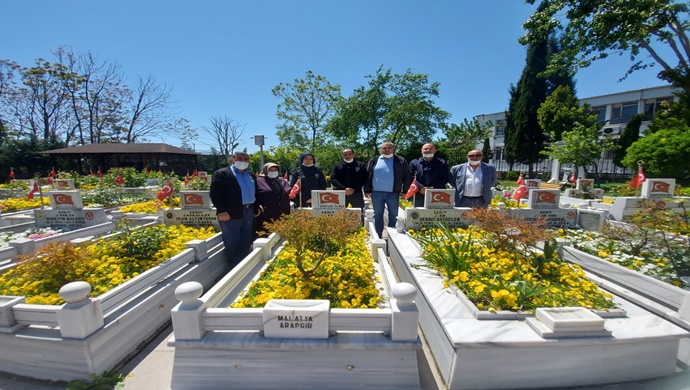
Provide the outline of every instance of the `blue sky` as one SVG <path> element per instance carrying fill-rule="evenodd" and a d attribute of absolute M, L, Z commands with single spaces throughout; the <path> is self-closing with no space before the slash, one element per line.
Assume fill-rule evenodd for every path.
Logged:
<path fill-rule="evenodd" d="M 103 59 L 120 64 L 129 84 L 133 85 L 137 75 L 154 75 L 159 83 L 172 87 L 182 115 L 197 129 L 209 127 L 209 117 L 225 115 L 246 125 L 244 146 L 251 152 L 258 150 L 251 136 L 264 133 L 268 147 L 279 143 L 275 134 L 277 98 L 270 92 L 279 82 L 287 83 L 304 76 L 307 69 L 324 76 L 333 84 L 340 84 L 344 95 L 367 83 L 365 76 L 374 74 L 380 66 L 400 74 L 408 70 L 429 75 L 430 81 L 441 83 L 438 105 L 452 114 L 451 122 L 459 123 L 476 115 L 504 111 L 508 105 L 508 86 L 517 82 L 524 66 L 525 50 L 516 40 L 523 33 L 522 24 L 536 8 L 517 0 L 458 0 L 416 1 L 407 0 L 295 1 L 192 1 L 170 0 L 165 1 L 5 0 L 2 5 L 0 58 L 14 61 L 23 66 L 32 66 L 37 57 L 52 59 L 51 52 L 61 45 L 70 47 L 76 53 L 92 52 Z M 576 78 L 578 94 L 581 98 L 665 84 L 656 78 L 658 67 L 634 74 L 625 81 L 619 82 L 629 65 L 627 56 L 615 56 L 579 72 Z M 197 150 L 208 150 L 211 140 L 203 137 L 194 143 Z M 179 145 L 179 140 L 167 138 L 164 142 Z"/>

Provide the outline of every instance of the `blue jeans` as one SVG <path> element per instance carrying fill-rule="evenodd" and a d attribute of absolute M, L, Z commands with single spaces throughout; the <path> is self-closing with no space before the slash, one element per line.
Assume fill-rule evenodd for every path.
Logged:
<path fill-rule="evenodd" d="M 243 258 L 251 252 L 254 235 L 254 210 L 252 206 L 249 208 L 243 208 L 243 218 L 239 219 L 231 219 L 228 221 L 219 221 L 221 229 L 221 233 L 227 259 L 233 266 L 238 264 Z"/>
<path fill-rule="evenodd" d="M 396 225 L 399 205 L 399 200 L 400 194 L 392 192 L 374 191 L 370 194 L 374 215 L 374 221 L 375 229 L 380 239 L 382 236 L 384 215 L 386 206 L 388 210 L 388 227 L 395 227 Z"/>

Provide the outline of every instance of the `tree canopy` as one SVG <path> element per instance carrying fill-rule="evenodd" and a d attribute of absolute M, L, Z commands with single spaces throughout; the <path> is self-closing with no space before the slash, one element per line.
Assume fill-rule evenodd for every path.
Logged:
<path fill-rule="evenodd" d="M 635 169 L 637 166 L 637 162 L 642 160 L 645 173 L 650 177 L 671 177 L 676 178 L 686 183 L 690 177 L 690 172 L 687 161 L 690 161 L 690 127 L 684 126 L 681 126 L 672 128 L 662 129 L 641 138 L 627 149 L 626 155 L 622 162 L 625 166 Z"/>
<path fill-rule="evenodd" d="M 593 61 L 605 58 L 612 54 L 629 55 L 632 63 L 624 77 L 637 70 L 656 65 L 660 66 L 659 78 L 668 82 L 690 94 L 690 41 L 686 33 L 688 26 L 688 5 L 674 0 L 590 0 L 586 1 L 574 0 L 542 0 L 539 9 L 523 24 L 527 32 L 520 40 L 523 44 L 538 42 L 543 40 L 555 31 L 560 33 L 560 42 L 563 50 L 550 59 L 549 68 L 551 72 L 568 68 L 575 71 L 579 68 L 588 67 Z M 537 0 L 527 0 L 532 5 Z"/>

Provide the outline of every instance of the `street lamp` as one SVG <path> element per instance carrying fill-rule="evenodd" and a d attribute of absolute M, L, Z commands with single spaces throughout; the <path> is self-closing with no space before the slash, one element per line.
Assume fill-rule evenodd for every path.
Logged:
<path fill-rule="evenodd" d="M 264 140 L 264 135 L 254 135 L 254 139 L 255 145 L 259 146 L 260 148 L 260 158 L 261 168 L 263 168 L 264 164 L 264 154 L 263 150 Z"/>

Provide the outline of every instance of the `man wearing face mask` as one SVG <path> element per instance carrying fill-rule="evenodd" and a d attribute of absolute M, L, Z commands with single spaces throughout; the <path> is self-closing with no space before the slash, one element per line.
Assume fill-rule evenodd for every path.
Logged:
<path fill-rule="evenodd" d="M 333 167 L 331 175 L 331 181 L 334 190 L 344 190 L 346 194 L 346 205 L 356 208 L 364 208 L 364 202 L 362 189 L 367 179 L 367 174 L 363 164 L 355 159 L 354 152 L 351 148 L 347 148 L 342 151 L 343 160 Z"/>
<path fill-rule="evenodd" d="M 450 171 L 448 182 L 455 188 L 455 207 L 465 207 L 488 208 L 491 202 L 492 196 L 492 187 L 496 186 L 498 182 L 496 168 L 492 165 L 481 162 L 483 158 L 482 150 L 471 150 L 467 156 L 469 162 L 453 166 Z"/>
<path fill-rule="evenodd" d="M 416 180 L 420 188 L 419 192 L 414 197 L 414 207 L 423 207 L 424 205 L 426 190 L 430 188 L 439 189 L 446 189 L 445 185 L 448 179 L 449 169 L 446 161 L 435 156 L 437 149 L 433 143 L 426 143 L 421 147 L 422 157 L 412 160 L 410 164 L 410 169 L 413 180 Z"/>
<path fill-rule="evenodd" d="M 244 152 L 236 152 L 231 158 L 231 165 L 220 169 L 213 173 L 210 186 L 210 197 L 216 209 L 217 216 L 221 229 L 226 255 L 232 266 L 236 265 L 250 252 L 254 236 L 254 217 L 260 215 L 260 207 L 256 201 L 257 183 L 254 174 L 248 170 L 249 164 L 249 155 Z"/>
<path fill-rule="evenodd" d="M 301 208 L 311 207 L 312 200 L 311 195 L 312 190 L 326 190 L 326 182 L 325 177 L 321 169 L 315 166 L 315 158 L 313 154 L 309 152 L 305 152 L 299 156 L 299 167 L 294 170 L 291 177 L 289 185 L 292 188 L 299 179 L 300 181 L 301 192 L 292 198 L 290 199 L 299 199 L 300 201 L 296 202 L 297 207 L 303 207 Z"/>
<path fill-rule="evenodd" d="M 372 158 L 368 163 L 366 167 L 368 178 L 364 186 L 365 197 L 371 198 L 372 205 L 374 213 L 374 223 L 376 232 L 380 238 L 382 238 L 384 217 L 384 213 L 387 208 L 388 214 L 388 227 L 396 227 L 400 196 L 400 193 L 406 193 L 411 183 L 411 176 L 409 166 L 406 160 L 402 157 L 394 154 L 395 146 L 390 142 L 383 142 L 380 147 L 380 155 Z"/>

